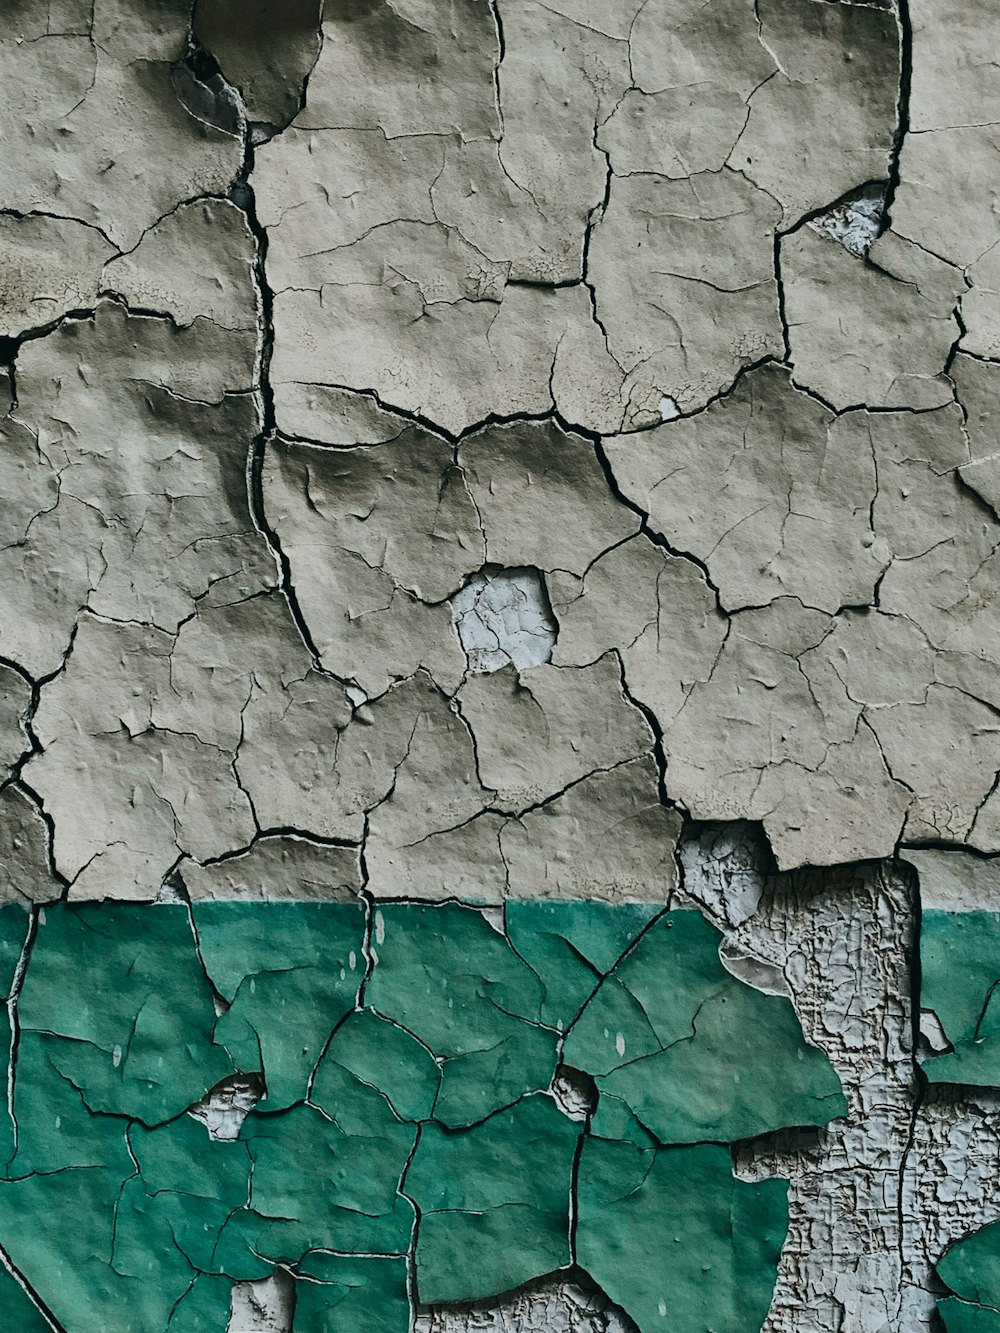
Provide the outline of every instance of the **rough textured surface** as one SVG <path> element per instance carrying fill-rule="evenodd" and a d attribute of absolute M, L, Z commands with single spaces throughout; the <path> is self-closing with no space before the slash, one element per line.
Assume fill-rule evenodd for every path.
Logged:
<path fill-rule="evenodd" d="M 0 42 L 0 588 L 0 990 L 11 1077 L 0 1137 L 0 1318 L 62 1333 L 246 1333 L 510 1331 L 733 1333 L 992 1333 L 1000 1318 L 997 982 L 1000 978 L 1000 455 L 997 15 L 961 0 L 362 0 L 12 0 Z"/>

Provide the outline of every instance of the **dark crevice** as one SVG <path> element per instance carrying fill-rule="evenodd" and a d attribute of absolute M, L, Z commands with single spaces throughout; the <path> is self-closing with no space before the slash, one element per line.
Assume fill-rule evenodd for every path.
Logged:
<path fill-rule="evenodd" d="M 892 224 L 892 208 L 901 179 L 901 153 L 910 122 L 910 104 L 912 77 L 913 32 L 909 9 L 909 0 L 896 0 L 896 12 L 900 41 L 900 73 L 897 106 L 897 123 L 889 160 L 888 182 L 880 232 L 886 231 Z"/>
<path fill-rule="evenodd" d="M 920 944 L 922 925 L 922 904 L 918 876 L 912 867 L 897 862 L 897 870 L 904 874 L 908 882 L 910 901 L 910 937 L 908 943 L 909 975 L 909 988 L 907 996 L 909 1007 L 910 1062 L 913 1096 L 906 1136 L 900 1158 L 896 1199 L 896 1211 L 901 1264 L 904 1274 L 908 1271 L 906 1240 L 908 1229 L 914 1225 L 911 1206 L 907 1198 L 906 1179 L 910 1156 L 914 1148 L 917 1126 L 927 1096 L 928 1080 L 919 1063 L 922 977 L 920 953 Z"/>
<path fill-rule="evenodd" d="M 712 577 L 707 564 L 699 557 L 690 552 L 673 546 L 664 535 L 650 525 L 650 515 L 622 491 L 606 453 L 600 436 L 593 434 L 589 437 L 593 441 L 597 458 L 605 475 L 610 491 L 621 504 L 640 518 L 640 532 L 654 544 L 673 557 L 685 560 L 698 568 L 707 586 L 715 596 L 718 612 L 724 616 L 728 614 L 722 605 L 720 592 Z"/>
<path fill-rule="evenodd" d="M 174 90 L 179 102 L 190 115 L 207 125 L 233 137 L 239 137 L 245 130 L 242 100 L 238 92 L 225 78 L 217 61 L 191 33 L 188 42 L 188 49 L 184 57 L 173 65 L 171 75 Z"/>

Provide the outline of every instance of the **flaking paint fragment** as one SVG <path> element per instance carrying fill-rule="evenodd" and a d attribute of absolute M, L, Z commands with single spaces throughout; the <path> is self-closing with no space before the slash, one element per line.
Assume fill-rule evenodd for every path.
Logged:
<path fill-rule="evenodd" d="M 938 1275 L 953 1294 L 940 1301 L 938 1308 L 947 1333 L 991 1333 L 1000 1326 L 1000 1281 L 998 1277 L 998 1261 L 1000 1257 L 1000 1239 L 997 1223 L 981 1229 L 949 1248 L 936 1265 Z"/>
<path fill-rule="evenodd" d="M 810 390 L 839 410 L 860 406 L 921 409 L 941 406 L 953 399 L 953 387 L 945 373 L 960 326 L 956 318 L 959 297 L 967 289 L 961 271 L 891 231 L 882 233 L 867 249 L 865 258 L 853 255 L 843 246 L 834 246 L 808 228 L 781 240 L 781 256 L 794 383 Z"/>
<path fill-rule="evenodd" d="M 228 0 L 198 0 L 194 10 L 192 28 L 194 35 L 217 60 L 227 81 L 238 90 L 249 120 L 282 129 L 300 108 L 304 93 L 304 83 L 313 68 L 320 49 L 320 5 L 314 0 L 295 0 L 289 4 L 274 5 L 273 0 L 256 0 L 251 4 L 234 5 Z"/>
<path fill-rule="evenodd" d="M 992 18 L 980 6 L 827 3 L 827 0 L 139 5 L 20 0 L 10 9 L 0 64 L 6 75 L 0 311 L 5 415 L 0 436 L 7 1117 L 1 1129 L 0 1248 L 68 1333 L 201 1333 L 224 1325 L 233 1283 L 297 1281 L 296 1324 L 402 1329 L 415 1214 L 399 1189 L 410 1146 L 487 1142 L 487 1126 L 543 1105 L 559 1136 L 586 1135 L 576 1184 L 526 1153 L 523 1173 L 469 1149 L 479 1183 L 498 1181 L 491 1289 L 550 1262 L 566 1277 L 562 1231 L 542 1224 L 539 1253 L 524 1253 L 510 1220 L 543 1178 L 572 1199 L 580 1255 L 646 1330 L 702 1323 L 771 1333 L 925 1329 L 935 1300 L 930 1260 L 990 1218 L 992 1088 L 937 1082 L 976 1042 L 989 1074 L 992 942 L 926 969 L 925 984 L 979 1009 L 972 1037 L 941 1001 L 956 1049 L 920 1054 L 931 1086 L 915 1086 L 907 973 L 918 914 L 888 863 L 801 876 L 707 868 L 689 825 L 683 883 L 673 853 L 685 816 L 760 821 L 782 868 L 903 852 L 942 900 L 924 896 L 925 949 L 956 903 L 986 915 L 996 896 L 987 859 L 963 876 L 938 846 L 999 850 L 995 577 L 999 490 L 994 416 L 999 291 Z M 564 1059 L 576 1011 L 615 993 L 621 1005 L 608 1029 L 617 1076 L 654 1031 L 649 1014 L 628 1003 L 629 947 L 647 914 L 690 893 L 726 928 L 700 974 L 759 1008 L 738 978 L 791 997 L 810 1040 L 833 1055 L 852 1108 L 822 1133 L 777 1131 L 733 1149 L 658 1147 L 623 1100 L 552 1101 L 545 1092 L 609 1075 Z M 560 629 L 552 659 L 466 683 L 467 660 L 451 607 L 485 564 L 538 570 Z M 370 1009 L 396 913 L 455 897 L 493 907 L 482 928 L 440 930 L 423 977 L 416 945 L 400 1022 Z M 713 1079 L 736 1099 L 708 1108 L 726 1132 L 748 1132 L 743 1063 L 780 1063 L 803 1045 L 787 1008 L 751 1049 L 739 1024 L 713 1042 L 735 1056 Z M 465 1020 L 504 1030 L 501 1048 L 470 1049 L 465 1083 L 410 1030 L 468 952 L 450 1050 Z M 197 1116 L 234 1075 L 221 1032 L 249 1082 L 269 1075 L 268 1100 L 240 1109 L 242 1138 L 214 1144 Z M 887 181 L 865 261 L 822 236 L 861 183 Z M 91 948 L 54 951 L 50 930 L 88 899 L 136 898 L 146 905 L 96 911 Z M 992 1309 L 960 1278 L 961 1243 L 938 1271 L 957 1280 L 941 1311 L 948 1326 L 993 1323 Z M 433 1313 L 436 1328 L 546 1318 L 529 1294 L 509 1296 L 492 1313 Z M 639 1163 L 643 1180 L 592 1225 L 602 1160 Z M 186 904 L 235 909 L 199 958 Z M 700 1204 L 677 1243 L 662 1229 L 677 1193 Z M 734 423 L 745 397 L 768 398 L 764 438 Z M 317 929 L 275 931 L 270 899 Z M 787 1243 L 778 1255 L 780 1176 L 789 1175 Z M 534 1046 L 506 1084 L 505 1051 Z"/>
<path fill-rule="evenodd" d="M 363 940 L 364 911 L 360 903 L 271 902 L 250 906 L 242 903 L 202 901 L 192 905 L 192 918 L 200 955 L 209 978 L 228 1006 L 215 1025 L 214 1041 L 228 1052 L 236 1070 L 262 1073 L 266 1092 L 260 1106 L 271 1112 L 302 1101 L 331 1031 L 354 1007 L 364 973 Z"/>
<path fill-rule="evenodd" d="M 722 1142 L 750 1138 L 788 1124 L 824 1124 L 847 1109 L 840 1084 L 822 1052 L 805 1044 L 793 1008 L 784 997 L 763 995 L 731 977 L 718 959 L 719 933 L 697 912 L 678 909 L 659 918 L 596 991 L 568 1034 L 563 1053 L 570 1064 L 595 1074 L 600 1097 L 593 1132 L 604 1134 L 605 1104 L 622 1103 L 660 1143 Z M 765 1031 L 772 1046 L 764 1058 L 771 1077 L 766 1085 L 746 1075 L 751 1050 L 759 1052 Z"/>
<path fill-rule="evenodd" d="M 687 1148 L 661 1148 L 589 1137 L 581 1158 L 580 1215 L 577 1247 L 578 1261 L 631 1317 L 642 1333 L 663 1330 L 708 1333 L 752 1333 L 761 1326 L 772 1294 L 772 1276 L 787 1223 L 786 1183 L 775 1179 L 752 1185 L 733 1179 L 728 1151 L 715 1145 L 699 1145 Z"/>
<path fill-rule="evenodd" d="M 4 85 L 18 93 L 8 101 L 8 121 L 0 163 L 5 184 L 0 193 L 0 208 L 24 214 L 35 212 L 77 219 L 102 231 L 114 245 L 126 250 L 136 243 L 144 230 L 185 197 L 224 193 L 239 168 L 242 152 L 241 140 L 197 121 L 178 101 L 171 76 L 173 63 L 184 57 L 190 8 L 179 0 L 167 0 L 151 9 L 138 8 L 124 0 L 100 0 L 73 15 L 59 5 L 41 12 L 28 0 L 16 0 L 0 51 Z"/>
<path fill-rule="evenodd" d="M 470 1293 L 500 1293 L 570 1263 L 570 1178 L 580 1130 L 549 1097 L 541 1095 L 526 1098 L 457 1136 L 435 1125 L 423 1131 L 404 1186 L 420 1210 L 416 1249 L 417 1292 L 424 1304 L 468 1299 Z M 462 1265 L 455 1265 L 456 1251 L 462 1254 Z"/>

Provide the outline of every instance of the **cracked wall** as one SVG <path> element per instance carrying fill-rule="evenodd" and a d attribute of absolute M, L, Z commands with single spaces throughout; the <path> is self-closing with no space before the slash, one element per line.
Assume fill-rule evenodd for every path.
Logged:
<path fill-rule="evenodd" d="M 944 0 L 285 0 L 12 0 L 0 43 L 5 128 L 0 138 L 0 948 L 8 1102 L 0 1133 L 0 1323 L 25 1332 L 532 1333 L 992 1333 L 1000 1328 L 1000 638 L 998 147 L 997 21 L 988 7 Z"/>

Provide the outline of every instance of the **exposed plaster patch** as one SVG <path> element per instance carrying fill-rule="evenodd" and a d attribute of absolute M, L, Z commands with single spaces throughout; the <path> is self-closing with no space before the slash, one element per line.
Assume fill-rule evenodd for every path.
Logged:
<path fill-rule="evenodd" d="M 591 1283 L 583 1286 L 574 1281 L 564 1282 L 546 1279 L 531 1284 L 494 1302 L 479 1302 L 465 1307 L 422 1310 L 417 1315 L 416 1333 L 630 1333 L 634 1325 Z"/>
<path fill-rule="evenodd" d="M 252 1075 L 236 1075 L 220 1083 L 202 1099 L 190 1108 L 189 1114 L 206 1126 L 210 1139 L 228 1142 L 237 1140 L 246 1117 L 260 1099 L 264 1091 L 262 1080 Z"/>
<path fill-rule="evenodd" d="M 886 187 L 882 182 L 864 187 L 862 191 L 808 222 L 809 226 L 819 234 L 838 241 L 852 253 L 860 257 L 867 254 L 881 229 L 885 205 Z"/>
<path fill-rule="evenodd" d="M 455 624 L 472 673 L 489 673 L 509 664 L 520 670 L 540 665 L 551 660 L 557 629 L 541 573 L 534 569 L 487 569 L 475 574 L 451 600 Z"/>
<path fill-rule="evenodd" d="M 277 1268 L 272 1276 L 253 1282 L 236 1283 L 233 1287 L 231 1311 L 225 1333 L 293 1333 L 294 1291 L 294 1280 L 286 1270 Z"/>

